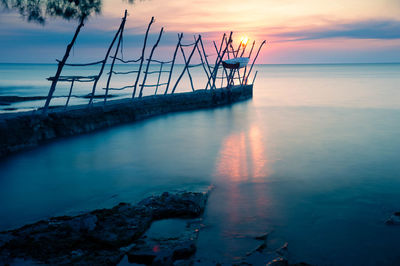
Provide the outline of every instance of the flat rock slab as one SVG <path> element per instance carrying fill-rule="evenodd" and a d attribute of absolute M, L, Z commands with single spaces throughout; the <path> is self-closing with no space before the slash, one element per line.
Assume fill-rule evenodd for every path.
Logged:
<path fill-rule="evenodd" d="M 57 217 L 35 223 L 13 230 L 0 233 L 0 264 L 12 264 L 15 259 L 22 259 L 35 261 L 39 263 L 54 264 L 116 265 L 127 254 L 132 258 L 137 254 L 145 254 L 148 247 L 157 245 L 165 250 L 165 256 L 157 258 L 168 261 L 186 259 L 195 253 L 194 238 L 196 229 L 189 226 L 186 236 L 169 242 L 152 240 L 147 242 L 140 239 L 151 225 L 153 221 L 171 218 L 196 218 L 203 214 L 209 193 L 196 193 L 192 192 L 170 193 L 165 192 L 161 195 L 149 197 L 135 205 L 122 203 L 110 209 L 101 209 L 77 216 L 67 216 Z M 172 246 L 170 254 L 166 251 Z"/>

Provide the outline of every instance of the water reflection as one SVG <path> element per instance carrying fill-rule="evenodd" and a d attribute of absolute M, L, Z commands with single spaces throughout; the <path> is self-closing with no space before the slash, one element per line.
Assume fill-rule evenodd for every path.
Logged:
<path fill-rule="evenodd" d="M 249 130 L 245 130 L 233 133 L 224 140 L 216 166 L 216 175 L 222 177 L 226 177 L 233 181 L 255 181 L 255 179 L 261 179 L 270 175 L 270 170 L 268 167 L 266 154 L 263 139 L 265 136 L 257 125 L 252 125 Z"/>

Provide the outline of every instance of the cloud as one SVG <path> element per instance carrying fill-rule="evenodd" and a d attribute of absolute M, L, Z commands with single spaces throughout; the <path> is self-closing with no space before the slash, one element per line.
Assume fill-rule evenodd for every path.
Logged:
<path fill-rule="evenodd" d="M 307 28 L 305 29 L 295 29 L 280 33 L 276 33 L 268 36 L 274 37 L 279 40 L 275 41 L 277 42 L 298 41 L 337 38 L 360 39 L 400 39 L 400 21 L 394 20 L 370 20 L 366 21 L 360 21 L 345 23 L 336 23 L 325 26 Z"/>

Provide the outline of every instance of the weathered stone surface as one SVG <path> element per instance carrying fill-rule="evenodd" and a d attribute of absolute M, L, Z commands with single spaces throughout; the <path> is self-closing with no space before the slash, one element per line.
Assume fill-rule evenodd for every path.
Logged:
<path fill-rule="evenodd" d="M 195 220 L 187 220 L 186 225 L 175 237 L 164 236 L 160 237 L 156 235 L 147 233 L 142 237 L 132 249 L 127 252 L 128 256 L 128 262 L 140 264 L 139 263 L 155 265 L 193 265 L 193 256 L 196 251 L 196 243 L 201 225 L 201 220 Z"/>
<path fill-rule="evenodd" d="M 400 212 L 397 212 L 393 213 L 389 219 L 384 222 L 388 225 L 400 225 Z"/>
<path fill-rule="evenodd" d="M 128 99 L 109 101 L 105 107 L 102 103 L 96 103 L 89 109 L 87 105 L 71 106 L 65 111 L 63 107 L 50 109 L 47 116 L 43 116 L 40 111 L 4 114 L 0 114 L 0 158 L 8 154 L 38 145 L 49 140 L 86 133 L 120 124 L 136 121 L 167 113 L 216 107 L 248 99 L 252 97 L 253 86 L 251 85 L 233 87 L 228 91 L 225 89 L 211 90 L 198 90 L 194 92 L 163 95 L 148 96 L 140 98 L 134 100 Z"/>
<path fill-rule="evenodd" d="M 267 266 L 288 266 L 289 264 L 287 259 L 280 257 L 277 258 L 267 263 Z"/>
<path fill-rule="evenodd" d="M 240 261 L 237 265 L 258 265 L 279 266 L 309 266 L 309 264 L 301 262 L 293 264 L 289 262 L 288 243 L 286 242 L 279 248 L 275 250 L 268 248 L 267 242 L 269 233 L 258 236 L 254 239 L 262 241 L 256 248 L 249 252 L 247 252 L 246 256 L 242 257 Z"/>
<path fill-rule="evenodd" d="M 164 193 L 159 196 L 152 196 L 134 205 L 122 203 L 111 209 L 96 210 L 86 214 L 73 217 L 66 216 L 53 218 L 13 230 L 0 233 L 0 264 L 6 264 L 17 258 L 29 259 L 48 264 L 69 264 L 116 265 L 127 252 L 132 256 L 132 250 L 140 250 L 140 254 L 135 255 L 137 260 L 145 261 L 152 261 L 156 258 L 162 258 L 157 255 L 153 257 L 152 253 L 147 254 L 144 247 L 146 243 L 140 238 L 155 220 L 170 218 L 178 218 L 199 217 L 203 212 L 206 204 L 208 193 L 201 193 L 184 192 L 180 193 Z M 166 258 L 171 258 L 171 262 L 184 259 L 191 256 L 195 252 L 194 237 L 189 234 L 187 238 L 177 240 L 173 243 L 169 242 L 165 249 Z"/>

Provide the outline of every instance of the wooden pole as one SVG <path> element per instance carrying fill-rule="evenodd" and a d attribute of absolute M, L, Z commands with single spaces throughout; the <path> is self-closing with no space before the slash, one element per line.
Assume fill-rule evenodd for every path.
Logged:
<path fill-rule="evenodd" d="M 197 50 L 199 54 L 202 65 L 205 72 L 207 76 L 208 81 L 209 80 L 209 74 L 206 67 L 205 68 L 205 63 L 201 54 L 201 52 L 199 46 L 197 46 Z M 208 82 L 206 88 L 206 90 L 209 84 L 210 86 L 212 85 L 208 83 L 210 82 Z M 201 41 L 201 37 L 199 34 L 199 38 Z M 196 42 L 196 38 L 194 35 L 194 39 Z"/>
<path fill-rule="evenodd" d="M 73 78 L 71 82 L 71 84 L 70 88 L 69 93 L 65 107 L 65 109 L 66 109 L 69 103 L 72 92 L 73 87 L 75 79 Z"/>
<path fill-rule="evenodd" d="M 247 80 L 250 75 L 256 60 L 257 60 L 258 57 L 261 49 L 266 42 L 265 39 L 261 44 L 253 61 L 251 67 L 247 76 L 246 79 Z"/>
<path fill-rule="evenodd" d="M 165 63 L 161 62 L 160 65 L 160 71 L 159 73 L 156 87 L 155 94 L 156 96 L 158 89 L 160 80 L 163 67 L 163 64 Z"/>
<path fill-rule="evenodd" d="M 247 73 L 247 65 L 246 65 L 243 76 L 242 85 L 245 84 L 247 84 L 246 71 Z M 249 54 L 248 58 L 250 59 L 253 49 L 255 45 L 255 40 L 254 40 L 250 51 Z"/>
<path fill-rule="evenodd" d="M 126 21 L 127 14 L 127 10 L 125 10 L 124 18 L 123 19 L 121 23 L 121 30 L 119 36 L 118 44 L 117 45 L 114 56 L 112 59 L 112 61 L 110 70 L 106 86 L 106 90 L 104 98 L 104 104 L 106 104 L 109 88 L 110 83 L 116 58 L 120 47 L 123 34 L 124 28 Z"/>
<path fill-rule="evenodd" d="M 215 42 L 216 41 L 213 41 L 214 47 L 216 51 L 217 55 L 217 58 L 221 57 L 220 56 L 220 51 L 219 51 Z M 228 80 L 229 74 L 228 76 L 227 71 L 224 67 L 224 70 L 221 72 L 224 73 L 226 73 L 226 76 Z M 214 66 L 215 68 L 217 64 L 217 61 Z M 224 75 L 222 73 L 222 75 L 222 79 Z M 218 73 L 218 69 L 216 74 L 217 75 Z M 214 73 L 213 71 L 212 76 Z M 229 84 L 229 79 L 228 82 Z M 212 85 L 211 88 L 212 90 Z M 221 87 L 222 89 L 222 86 Z"/>
<path fill-rule="evenodd" d="M 166 88 L 164 94 L 166 95 L 168 92 L 169 87 L 172 75 L 175 62 L 176 58 L 177 52 L 180 46 L 182 38 L 183 38 L 183 33 L 179 34 L 178 35 L 178 42 L 176 48 L 174 52 L 173 59 L 171 65 L 169 76 Z"/>
<path fill-rule="evenodd" d="M 220 47 L 219 51 L 217 47 L 217 46 L 215 42 L 216 41 L 213 41 L 214 47 L 216 51 L 217 55 L 217 59 L 215 63 L 215 67 L 217 63 L 218 58 L 219 60 L 221 49 L 222 51 L 222 47 Z M 225 72 L 226 77 L 228 78 L 228 76 L 229 76 L 227 71 L 224 67 L 223 72 Z M 222 40 L 222 42 L 224 42 L 226 37 L 225 38 L 225 34 Z M 216 74 L 217 75 L 218 73 L 218 69 Z"/>
<path fill-rule="evenodd" d="M 215 87 L 216 77 L 219 66 L 221 63 L 226 52 L 228 48 L 228 45 L 227 45 L 223 51 L 222 55 L 221 56 L 219 52 L 218 55 L 218 59 L 216 64 L 214 68 L 213 75 L 213 79 L 212 88 L 214 88 Z M 228 44 L 231 43 L 232 41 L 232 36 L 233 32 L 231 32 L 229 37 Z M 221 47 L 222 49 L 222 46 Z"/>
<path fill-rule="evenodd" d="M 134 86 L 133 94 L 132 95 L 132 99 L 134 98 L 136 93 L 137 85 L 138 84 L 141 72 L 144 59 L 146 46 L 148 35 L 151 26 L 154 22 L 154 17 L 152 17 L 147 29 L 146 32 L 144 40 L 144 44 L 143 45 L 141 59 L 138 73 Z"/>
<path fill-rule="evenodd" d="M 80 22 L 71 41 L 67 46 L 66 51 L 62 60 L 58 63 L 58 67 L 50 88 L 49 91 L 43 110 L 43 115 L 47 114 L 48 108 L 53 95 L 59 78 L 61 74 L 63 68 L 69 56 L 71 50 L 74 44 L 81 29 L 84 25 L 84 22 L 87 16 L 83 16 L 80 18 Z"/>
<path fill-rule="evenodd" d="M 255 75 L 253 79 L 252 84 L 253 86 L 258 73 L 258 71 L 257 72 L 256 70 Z"/>
<path fill-rule="evenodd" d="M 190 75 L 189 67 L 187 70 L 188 75 L 190 79 L 191 86 L 193 91 L 195 90 L 194 87 L 191 74 Z M 180 49 L 183 56 L 184 62 L 186 66 L 187 64 L 186 57 L 184 51 L 182 47 L 182 45 L 180 45 Z"/>
<path fill-rule="evenodd" d="M 163 29 L 162 27 L 157 40 L 151 51 L 146 68 L 145 75 L 142 82 L 139 94 L 139 98 L 143 97 L 142 96 L 143 90 L 147 79 L 150 63 L 151 65 L 151 60 L 155 50 L 159 43 L 163 33 L 164 27 Z"/>
<path fill-rule="evenodd" d="M 221 80 L 221 88 L 223 88 L 224 72 L 223 70 Z"/>
<path fill-rule="evenodd" d="M 212 73 L 211 68 L 209 64 L 206 52 L 203 44 L 201 35 L 199 35 L 200 39 L 200 44 L 202 48 L 203 53 L 205 60 L 206 63 L 209 71 L 209 75 L 210 74 Z"/>
<path fill-rule="evenodd" d="M 178 78 L 173 88 L 171 93 L 174 93 L 176 89 L 177 86 L 182 78 L 184 74 L 187 69 L 191 59 L 195 51 L 199 41 L 199 37 L 196 41 L 194 46 L 188 58 L 187 63 L 186 63 L 184 68 L 182 72 Z"/>
<path fill-rule="evenodd" d="M 91 95 L 89 102 L 89 107 L 93 102 L 94 96 L 97 84 L 104 70 L 104 68 L 110 53 L 113 46 L 122 29 L 123 21 L 122 21 L 119 28 L 112 41 L 107 51 L 103 62 L 98 76 L 97 77 L 94 82 L 92 90 Z M 127 14 L 127 11 L 125 11 L 125 14 Z M 125 15 L 124 18 L 126 19 Z"/>

